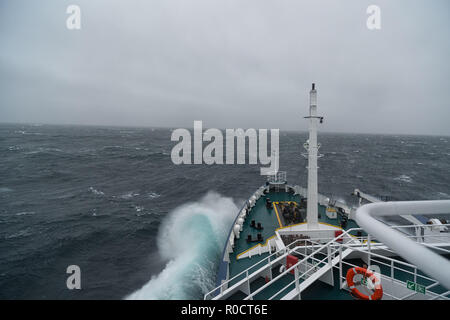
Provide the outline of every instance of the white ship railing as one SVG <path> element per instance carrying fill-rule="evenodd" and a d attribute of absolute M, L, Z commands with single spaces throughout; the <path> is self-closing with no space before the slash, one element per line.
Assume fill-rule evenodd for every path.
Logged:
<path fill-rule="evenodd" d="M 395 251 L 403 258 L 417 266 L 424 272 L 437 280 L 448 289 L 450 289 L 450 262 L 445 258 L 412 240 L 406 237 L 402 234 L 374 218 L 376 217 L 387 216 L 410 215 L 418 214 L 425 215 L 432 215 L 450 213 L 450 200 L 432 200 L 430 201 L 413 201 L 383 202 L 367 204 L 358 208 L 356 214 L 356 220 L 359 226 Z"/>
<path fill-rule="evenodd" d="M 279 296 L 291 286 L 295 284 L 295 296 L 301 297 L 300 280 L 305 280 L 311 276 L 310 271 L 326 267 L 326 265 L 320 265 L 326 261 L 331 265 L 331 261 L 334 261 L 332 268 L 338 264 L 340 284 L 340 289 L 345 289 L 346 278 L 343 274 L 343 266 L 358 267 L 344 260 L 342 249 L 349 249 L 367 254 L 369 262 L 369 267 L 374 262 L 380 265 L 384 265 L 390 267 L 390 274 L 389 280 L 403 287 L 406 287 L 406 282 L 394 278 L 395 271 L 397 271 L 412 275 L 415 283 L 417 283 L 419 279 L 430 282 L 425 288 L 430 299 L 449 299 L 450 290 L 440 294 L 429 290 L 441 284 L 436 280 L 418 273 L 419 268 L 412 264 L 372 252 L 370 249 L 375 246 L 384 246 L 384 243 L 373 243 L 370 234 L 366 238 L 365 244 L 363 247 L 354 243 L 339 243 L 338 240 L 351 231 L 362 231 L 362 228 L 354 228 L 348 230 L 339 236 L 335 238 L 304 258 L 300 261 L 263 286 L 259 288 L 246 297 L 246 300 L 250 299 L 289 272 L 294 269 L 295 271 L 295 279 L 271 296 L 269 300 Z M 383 295 L 395 300 L 402 300 L 410 298 L 418 293 L 414 292 L 401 295 L 384 290 Z M 316 261 L 307 270 L 302 273 L 298 273 L 298 266 L 308 260 Z M 410 268 L 414 271 L 409 271 L 394 264 L 398 264 Z M 318 253 L 326 256 L 321 259 L 315 257 Z M 299 254 L 303 254 L 297 250 L 301 247 L 297 247 L 292 250 Z M 401 228 L 414 227 L 416 226 L 398 226 L 395 228 Z M 378 259 L 383 259 L 389 261 L 389 263 L 384 263 Z M 447 250 L 433 246 L 431 247 L 449 252 Z M 335 261 L 337 251 L 339 259 Z M 328 238 L 321 238 L 322 241 Z M 326 247 L 326 254 L 323 252 Z M 392 251 L 387 248 L 382 249 Z M 450 226 L 446 223 L 444 226 Z M 310 247 L 318 247 L 316 246 L 307 246 Z M 383 275 L 384 279 L 387 276 Z M 448 237 L 448 235 L 442 235 Z"/>
<path fill-rule="evenodd" d="M 285 291 L 291 285 L 295 284 L 296 290 L 300 298 L 301 289 L 299 288 L 300 284 L 300 279 L 304 280 L 313 275 L 312 271 L 316 271 L 318 266 L 326 261 L 331 267 L 331 260 L 334 255 L 338 249 L 332 250 L 331 244 L 334 243 L 335 239 L 339 240 L 343 237 L 344 233 L 327 243 L 322 245 L 317 249 L 310 254 L 306 256 L 293 265 L 282 272 L 277 276 L 253 292 L 252 292 L 243 300 L 253 300 L 253 297 L 268 287 L 272 284 L 286 275 L 293 270 L 294 272 L 295 279 L 268 299 L 271 300 Z M 302 264 L 307 264 L 309 260 L 317 260 L 316 264 L 313 263 L 307 270 L 300 274 L 297 268 Z M 327 252 L 326 257 L 321 260 L 314 257 L 317 254 L 321 253 L 325 248 Z M 300 248 L 301 247 L 297 247 L 293 250 Z M 309 246 L 301 246 L 304 248 Z"/>
<path fill-rule="evenodd" d="M 447 295 L 450 295 L 450 291 L 447 291 L 440 294 L 429 290 L 441 284 L 439 281 L 426 276 L 419 273 L 419 268 L 415 265 L 369 251 L 363 250 L 360 248 L 352 248 L 352 250 L 359 251 L 368 255 L 369 263 L 370 266 L 378 265 L 383 265 L 390 268 L 390 274 L 389 276 L 382 274 L 377 276 L 381 276 L 383 280 L 390 281 L 399 285 L 402 287 L 406 287 L 406 282 L 395 278 L 395 271 L 396 271 L 413 276 L 414 283 L 418 283 L 420 278 L 424 282 L 431 282 L 425 288 L 430 300 L 441 298 L 442 299 L 448 299 Z M 343 273 L 343 265 L 347 265 L 350 267 L 359 267 L 340 258 L 338 269 L 339 267 L 340 288 L 348 290 L 346 287 L 346 277 Z M 395 300 L 404 300 L 418 294 L 418 292 L 413 292 L 401 295 L 401 294 L 393 292 L 389 292 L 384 288 L 383 295 Z M 339 245 L 339 255 L 342 256 L 342 248 L 348 247 L 345 245 Z M 412 269 L 413 271 L 397 266 L 399 264 L 404 267 Z M 385 260 L 390 263 L 387 263 L 379 260 Z"/>
<path fill-rule="evenodd" d="M 309 241 L 313 241 L 318 240 L 324 238 L 309 238 L 307 239 L 298 239 L 288 245 L 283 249 L 275 252 L 264 258 L 260 260 L 251 266 L 225 281 L 223 281 L 221 285 L 218 286 L 204 295 L 204 299 L 209 299 L 213 298 L 217 295 L 222 294 L 225 290 L 239 286 L 239 283 L 235 284 L 234 283 L 231 287 L 227 287 L 233 282 L 238 281 L 238 282 L 249 279 L 254 272 L 250 272 L 253 268 L 256 273 L 260 269 L 254 269 L 258 266 L 261 266 L 261 268 L 271 266 L 276 263 L 282 260 L 296 249 L 300 248 L 304 248 L 305 246 L 297 244 L 304 242 L 305 240 Z M 311 230 L 307 232 L 320 232 L 323 230 Z M 322 244 L 316 246 L 321 247 L 324 245 Z M 246 276 L 241 279 L 238 279 L 244 275 Z"/>
<path fill-rule="evenodd" d="M 204 295 L 204 299 L 211 299 L 218 294 L 213 294 L 217 292 L 223 293 L 233 281 L 241 281 L 249 278 L 250 273 L 251 269 L 255 269 L 256 272 L 258 270 L 254 268 L 261 265 L 261 267 L 269 265 L 270 266 L 275 263 L 281 260 L 291 253 L 296 247 L 295 245 L 299 243 L 304 241 L 306 239 L 297 239 L 297 240 L 286 246 L 286 248 L 275 252 L 257 262 L 251 266 L 225 281 L 220 285 L 214 289 L 208 292 Z M 246 276 L 242 279 L 238 279 L 244 275 Z M 232 288 L 238 284 L 235 284 L 229 288 Z"/>
<path fill-rule="evenodd" d="M 231 278 L 224 282 L 219 286 L 204 295 L 204 299 L 210 299 L 218 296 L 222 296 L 224 292 L 239 288 L 245 281 L 250 288 L 250 279 L 255 273 L 260 274 L 262 269 L 269 267 L 281 261 L 289 254 L 293 252 L 301 254 L 298 250 L 317 249 L 309 255 L 268 282 L 263 286 L 248 295 L 246 299 L 251 299 L 257 294 L 292 270 L 298 270 L 297 266 L 309 259 L 318 262 L 314 267 L 328 259 L 329 261 L 331 256 L 336 254 L 336 248 L 342 249 L 342 247 L 354 250 L 359 250 L 369 254 L 369 264 L 371 257 L 371 247 L 383 247 L 383 250 L 391 251 L 394 254 L 399 255 L 387 247 L 382 243 L 373 243 L 374 238 L 371 235 L 358 237 L 353 236 L 349 237 L 351 232 L 360 231 L 365 231 L 361 228 L 352 228 L 344 232 L 336 238 L 320 238 L 298 239 L 290 244 L 283 250 L 278 251 L 262 259 L 253 265 Z M 426 246 L 450 254 L 450 250 L 438 247 L 436 243 L 448 244 L 450 246 L 450 232 L 435 233 L 421 235 L 401 236 L 420 241 L 419 246 Z M 296 279 L 272 296 L 271 299 L 277 296 L 295 282 L 297 288 L 299 284 L 299 279 L 305 279 L 313 268 L 311 267 L 302 274 L 300 274 L 296 271 Z M 398 229 L 403 229 L 408 228 L 417 229 L 418 225 L 405 225 L 401 226 L 389 226 L 389 228 Z M 328 252 L 327 257 L 319 261 L 314 256 L 324 251 L 325 248 Z M 416 269 L 416 274 L 418 268 L 412 264 L 408 264 L 392 258 L 386 258 L 393 262 L 404 264 Z M 336 241 L 342 239 L 346 236 L 352 240 L 344 244 Z M 296 245 L 305 241 L 317 244 L 314 245 Z M 340 254 L 340 271 L 342 274 L 342 263 L 348 263 L 342 261 L 342 257 Z M 424 225 L 420 228 L 434 228 L 434 225 Z M 234 285 L 228 287 L 232 281 L 238 281 Z M 450 227 L 450 224 L 444 224 L 439 227 Z M 434 240 L 425 243 L 429 239 Z M 255 269 L 258 266 L 262 266 L 259 269 Z M 241 280 L 237 278 L 244 276 Z M 250 272 L 253 268 L 255 272 Z M 328 241 L 327 243 L 323 244 L 324 241 Z M 378 255 L 384 258 L 384 256 Z"/>

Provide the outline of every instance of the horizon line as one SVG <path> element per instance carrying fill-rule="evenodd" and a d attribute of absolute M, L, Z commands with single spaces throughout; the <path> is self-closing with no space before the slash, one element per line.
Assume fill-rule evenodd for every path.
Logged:
<path fill-rule="evenodd" d="M 142 125 L 125 125 L 91 124 L 69 123 L 54 123 L 32 122 L 26 122 L 28 121 L 20 122 L 0 121 L 0 125 L 6 124 L 15 125 L 45 126 L 70 126 L 74 127 L 78 126 L 83 127 L 98 127 L 121 128 L 128 128 L 151 129 L 175 129 L 178 127 L 170 126 L 164 126 Z M 422 133 L 413 134 L 415 133 L 386 133 L 364 132 L 338 131 L 333 131 L 321 130 L 317 133 L 338 134 L 374 135 L 403 136 L 423 136 L 446 137 L 450 137 L 450 133 L 446 134 Z M 278 129 L 285 132 L 306 133 L 308 132 L 308 130 L 290 129 L 270 128 L 273 129 Z M 205 127 L 203 129 L 205 130 L 216 127 Z M 216 128 L 222 130 L 230 129 L 232 128 Z M 260 129 L 269 129 L 267 128 L 253 128 L 257 130 Z M 250 129 L 248 128 L 241 128 L 244 129 Z M 237 127 L 232 129 L 238 129 Z"/>

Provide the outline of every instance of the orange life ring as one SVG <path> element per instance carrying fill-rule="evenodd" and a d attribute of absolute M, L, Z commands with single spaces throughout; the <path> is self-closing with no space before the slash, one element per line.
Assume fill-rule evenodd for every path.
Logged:
<path fill-rule="evenodd" d="M 353 295 L 360 299 L 367 300 L 380 300 L 383 295 L 383 290 L 379 279 L 375 275 L 374 273 L 369 270 L 359 267 L 350 268 L 347 272 L 346 277 L 347 284 Z M 370 296 L 364 294 L 359 291 L 355 286 L 353 279 L 356 274 L 361 274 L 365 276 L 371 280 L 375 285 L 375 289 L 374 293 Z"/>

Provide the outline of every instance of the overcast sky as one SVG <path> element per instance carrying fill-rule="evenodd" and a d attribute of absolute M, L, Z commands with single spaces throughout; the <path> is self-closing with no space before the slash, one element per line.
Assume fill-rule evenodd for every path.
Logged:
<path fill-rule="evenodd" d="M 308 93 L 312 81 L 317 85 L 319 114 L 325 115 L 322 131 L 379 133 L 432 134 L 450 135 L 450 1 L 446 0 L 379 0 L 311 1 L 289 0 L 108 0 L 36 1 L 0 0 L 0 122 L 15 122 L 186 127 L 191 129 L 194 120 L 202 120 L 205 127 L 232 128 L 279 128 L 283 130 L 307 130 L 307 124 L 303 117 L 308 113 Z M 81 30 L 67 30 L 66 25 L 66 7 L 74 3 L 81 7 Z M 366 28 L 367 6 L 375 4 L 381 8 L 381 30 L 370 30 Z"/>

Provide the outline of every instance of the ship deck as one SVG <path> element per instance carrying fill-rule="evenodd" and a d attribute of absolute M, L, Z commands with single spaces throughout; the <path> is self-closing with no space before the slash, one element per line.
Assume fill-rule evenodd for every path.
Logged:
<path fill-rule="evenodd" d="M 293 273 L 285 273 L 275 281 L 262 288 L 268 282 L 263 266 L 267 266 L 267 261 L 255 266 L 260 261 L 268 257 L 269 253 L 257 250 L 251 250 L 251 257 L 246 256 L 239 258 L 239 256 L 256 247 L 268 245 L 268 240 L 275 236 L 277 229 L 289 227 L 283 217 L 281 207 L 281 202 L 301 202 L 302 197 L 297 194 L 289 193 L 284 191 L 276 192 L 271 191 L 258 199 L 245 218 L 239 240 L 235 238 L 233 250 L 229 255 L 228 272 L 228 279 L 232 279 L 228 284 L 228 288 L 246 278 L 245 272 L 241 275 L 235 278 L 234 277 L 248 268 L 248 275 L 259 275 L 248 282 L 250 292 L 254 293 L 252 298 L 256 300 L 279 299 L 291 293 L 295 287 L 295 279 Z M 354 257 L 345 260 L 341 271 L 336 264 L 332 269 L 334 286 L 321 281 L 316 281 L 305 284 L 305 288 L 301 292 L 301 299 L 326 300 L 351 300 L 355 298 L 346 290 L 340 289 L 339 278 L 339 272 L 345 275 L 350 266 L 364 266 L 364 260 Z M 380 267 L 380 273 L 386 278 L 405 283 L 409 281 L 422 285 L 435 294 L 442 294 L 446 292 L 445 288 L 425 278 L 418 279 L 419 276 L 425 276 L 418 268 L 415 275 L 413 267 L 407 267 L 399 263 L 405 260 L 393 255 L 394 261 L 388 257 L 384 258 L 378 256 L 371 260 Z M 326 207 L 318 203 L 319 223 L 340 228 L 340 218 L 330 219 L 326 214 Z M 240 300 L 247 297 L 246 289 L 239 288 L 226 298 L 230 300 Z M 280 262 L 273 265 L 270 271 L 272 280 L 280 275 Z M 251 235 L 255 240 L 260 232 L 264 240 L 257 242 L 247 242 L 247 236 Z M 348 219 L 346 230 L 359 227 L 354 220 Z M 258 230 L 251 226 L 252 219 L 262 224 L 263 230 Z M 266 209 L 266 197 L 270 199 L 274 205 L 271 209 Z M 368 236 L 365 232 L 359 231 L 362 233 L 350 232 L 356 236 Z M 321 261 L 316 266 L 325 267 L 328 262 Z M 299 285 L 309 278 L 299 278 Z M 313 262 L 309 257 L 308 264 Z M 394 272 L 391 266 L 396 268 Z"/>
<path fill-rule="evenodd" d="M 239 255 L 243 254 L 248 250 L 258 245 L 266 245 L 268 240 L 275 236 L 275 231 L 280 228 L 287 227 L 279 208 L 277 202 L 293 201 L 299 203 L 301 199 L 300 195 L 296 195 L 286 192 L 274 192 L 272 191 L 257 200 L 254 207 L 250 211 L 243 224 L 243 230 L 239 239 L 235 239 L 235 244 L 233 252 L 229 256 L 230 260 L 229 267 L 229 278 L 232 278 L 261 260 L 267 257 L 269 253 L 263 253 L 260 255 L 255 255 L 250 258 L 246 258 L 238 259 Z M 336 227 L 339 223 L 339 219 L 329 219 L 326 214 L 326 207 L 318 204 L 319 214 L 319 223 L 328 224 Z M 247 242 L 247 236 L 251 233 L 252 239 L 256 239 L 258 233 L 261 233 L 263 240 L 262 242 Z M 250 226 L 252 219 L 262 224 L 263 230 L 257 230 Z M 267 209 L 265 205 L 267 196 L 275 204 L 272 209 Z M 346 229 L 356 228 L 359 226 L 352 220 L 348 220 Z M 230 286 L 234 284 L 245 277 L 245 273 L 230 282 Z M 282 283 L 280 281 L 280 290 Z"/>

